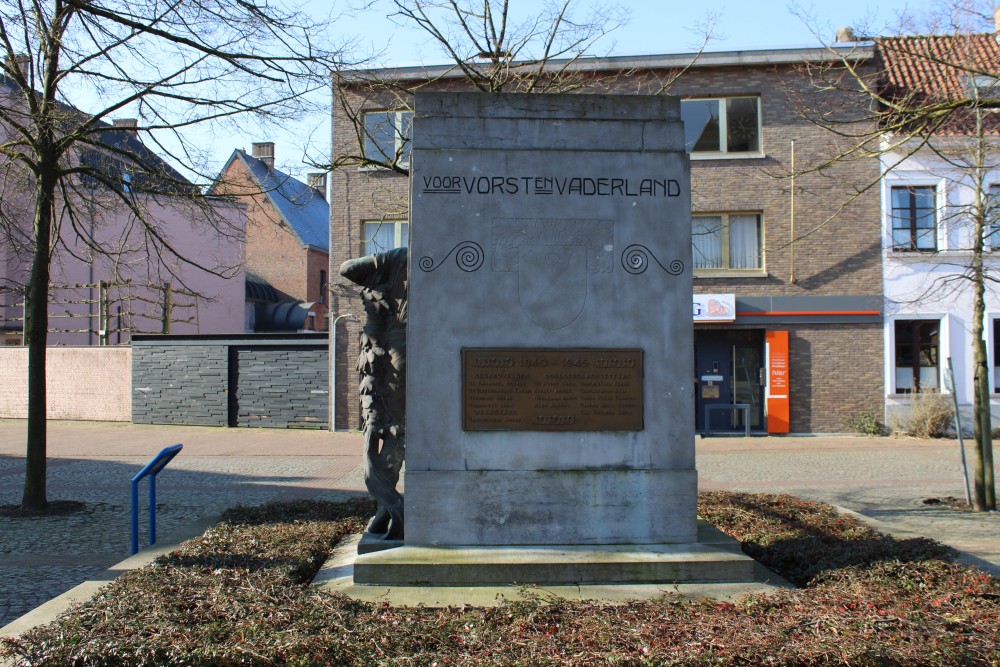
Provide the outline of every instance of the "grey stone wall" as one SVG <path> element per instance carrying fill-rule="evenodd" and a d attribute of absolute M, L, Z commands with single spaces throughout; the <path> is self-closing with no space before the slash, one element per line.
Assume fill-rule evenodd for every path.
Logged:
<path fill-rule="evenodd" d="M 324 348 L 283 347 L 277 348 L 242 347 L 234 349 L 238 375 L 236 391 L 237 422 L 238 426 L 283 427 L 328 427 L 328 395 L 326 378 L 328 371 L 328 350 Z"/>
<path fill-rule="evenodd" d="M 228 422 L 228 396 L 227 392 L 228 348 L 224 345 L 171 345 L 166 340 L 163 344 L 133 345 L 132 376 L 132 423 L 146 423 L 226 426 Z"/>
<path fill-rule="evenodd" d="M 297 427 L 328 428 L 328 351 L 326 335 L 304 335 L 286 336 L 248 335 L 239 337 L 199 336 L 136 336 L 132 342 L 132 423 L 289 428 Z"/>

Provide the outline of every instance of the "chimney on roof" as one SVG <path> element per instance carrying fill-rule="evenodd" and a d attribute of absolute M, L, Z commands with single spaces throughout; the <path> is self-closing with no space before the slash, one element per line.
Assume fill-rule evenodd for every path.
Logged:
<path fill-rule="evenodd" d="M 265 164 L 269 171 L 273 171 L 275 166 L 274 157 L 274 142 L 256 142 L 252 144 L 252 156 Z"/>
<path fill-rule="evenodd" d="M 848 27 L 841 27 L 836 30 L 836 35 L 835 39 L 836 43 L 855 42 L 858 40 L 852 28 Z"/>
<path fill-rule="evenodd" d="M 326 182 L 327 184 L 326 174 L 322 172 L 315 172 L 307 174 L 307 180 L 309 187 L 313 188 L 325 201 L 326 197 Z"/>
<path fill-rule="evenodd" d="M 137 119 L 133 118 L 123 118 L 121 119 L 113 119 L 113 128 L 129 131 L 133 135 L 137 133 Z"/>

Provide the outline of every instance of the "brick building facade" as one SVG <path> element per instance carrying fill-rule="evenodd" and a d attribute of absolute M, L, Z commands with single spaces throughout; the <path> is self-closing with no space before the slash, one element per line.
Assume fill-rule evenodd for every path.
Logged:
<path fill-rule="evenodd" d="M 695 314 L 696 425 L 712 431 L 744 430 L 775 433 L 844 432 L 849 418 L 863 412 L 880 416 L 883 404 L 881 267 L 878 189 L 858 190 L 879 180 L 878 161 L 833 164 L 812 173 L 805 168 L 828 157 L 833 135 L 807 120 L 804 99 L 813 107 L 833 108 L 850 100 L 815 88 L 806 67 L 827 63 L 831 53 L 820 49 L 788 49 L 714 54 L 593 59 L 578 66 L 593 83 L 586 92 L 627 94 L 656 92 L 662 81 L 687 67 L 665 92 L 681 97 L 692 173 L 693 242 Z M 390 244 L 406 245 L 408 180 L 405 171 L 348 166 L 331 173 L 331 237 L 332 314 L 361 314 L 357 287 L 340 279 L 336 272 L 341 261 Z M 359 154 L 357 122 L 369 129 L 366 149 L 405 167 L 409 114 L 399 109 L 396 97 L 348 79 L 336 88 L 334 104 L 334 157 Z M 334 404 L 336 428 L 355 428 L 358 423 L 355 372 L 358 323 L 342 316 L 336 335 Z M 384 73 L 395 80 L 421 85 L 446 69 L 398 68 Z M 872 51 L 852 45 L 840 53 L 864 66 Z M 462 82 L 443 78 L 433 85 L 460 88 Z M 699 303 L 709 306 L 699 316 Z"/>
<path fill-rule="evenodd" d="M 246 207 L 246 268 L 275 290 L 281 299 L 306 302 L 309 311 L 314 313 L 312 326 L 307 320 L 304 327 L 319 331 L 327 330 L 329 250 L 326 220 L 329 216 L 325 178 L 311 178 L 312 182 L 304 183 L 275 168 L 273 142 L 254 143 L 251 155 L 236 149 L 221 172 L 214 187 L 215 192 L 232 196 Z"/>

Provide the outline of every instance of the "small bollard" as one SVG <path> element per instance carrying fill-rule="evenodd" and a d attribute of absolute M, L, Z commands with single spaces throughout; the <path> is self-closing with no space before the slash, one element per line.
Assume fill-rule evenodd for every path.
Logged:
<path fill-rule="evenodd" d="M 155 543 L 156 511 L 156 494 L 155 490 L 156 476 L 183 448 L 183 444 L 176 444 L 163 449 L 143 467 L 141 471 L 131 479 L 132 514 L 131 554 L 135 555 L 138 551 L 138 483 L 144 477 L 149 476 L 150 480 L 149 493 L 149 517 L 150 521 L 149 542 L 150 547 Z"/>

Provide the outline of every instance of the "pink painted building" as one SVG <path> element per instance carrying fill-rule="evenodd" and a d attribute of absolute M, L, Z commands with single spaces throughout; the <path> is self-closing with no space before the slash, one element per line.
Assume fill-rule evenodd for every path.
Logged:
<path fill-rule="evenodd" d="M 133 333 L 215 334 L 244 332 L 245 301 L 244 272 L 246 214 L 243 206 L 222 200 L 214 201 L 185 196 L 195 188 L 140 142 L 133 120 L 121 120 L 101 131 L 100 140 L 109 150 L 89 149 L 73 157 L 101 174 L 100 180 L 83 178 L 75 181 L 57 205 L 58 239 L 52 254 L 48 341 L 50 345 L 93 345 L 127 343 Z M 28 280 L 31 260 L 33 203 L 30 184 L 13 169 L 5 168 L 0 190 L 4 205 L 0 236 L 0 344 L 21 345 L 23 289 Z M 160 177 L 169 187 L 157 188 Z M 0 94 L 7 92 L 0 76 Z"/>

